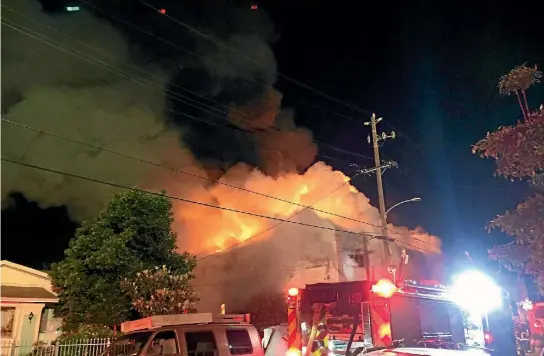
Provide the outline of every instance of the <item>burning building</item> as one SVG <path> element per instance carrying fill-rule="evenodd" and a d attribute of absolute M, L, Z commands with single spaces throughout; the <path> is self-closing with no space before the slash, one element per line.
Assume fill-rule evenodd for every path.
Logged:
<path fill-rule="evenodd" d="M 201 296 L 199 310 L 214 311 L 223 303 L 239 310 L 252 296 L 265 291 L 280 291 L 292 286 L 301 287 L 308 283 L 361 280 L 378 278 L 389 274 L 384 267 L 384 246 L 380 236 L 379 214 L 366 197 L 351 185 L 348 177 L 319 161 L 302 174 L 285 174 L 274 178 L 246 165 L 237 165 L 219 180 L 217 184 L 207 187 L 208 200 L 217 202 L 228 210 L 183 205 L 176 208 L 180 236 L 199 236 L 203 238 L 197 251 L 192 247 L 178 247 L 198 253 L 198 264 L 195 273 L 194 287 Z M 389 236 L 396 241 L 392 245 L 392 262 L 400 268 L 400 256 L 403 250 L 408 251 L 409 263 L 402 267 L 406 278 L 423 279 L 436 279 L 440 274 L 440 239 L 419 229 L 411 230 L 389 224 Z"/>
<path fill-rule="evenodd" d="M 282 107 L 282 94 L 275 89 L 276 62 L 269 44 L 277 35 L 265 12 L 238 8 L 225 1 L 200 2 L 172 5 L 167 12 L 213 35 L 224 47 L 178 28 L 164 16 L 138 2 L 134 4 L 128 0 L 96 2 L 98 8 L 104 7 L 114 12 L 127 6 L 140 6 L 139 11 L 120 11 L 122 17 L 156 34 L 151 38 L 134 27 L 122 26 L 121 22 L 100 16 L 94 7 L 55 16 L 44 11 L 37 0 L 10 0 L 5 17 L 16 29 L 2 34 L 3 45 L 10 49 L 3 52 L 2 109 L 5 119 L 95 145 L 95 148 L 61 142 L 57 138 L 14 126 L 3 126 L 2 141 L 3 155 L 11 159 L 126 186 L 136 186 L 217 207 L 174 201 L 174 229 L 178 235 L 178 249 L 196 254 L 199 260 L 194 284 L 202 299 L 200 309 L 216 310 L 223 302 L 233 307 L 258 292 L 324 281 L 358 280 L 383 275 L 383 247 L 378 210 L 349 182 L 349 178 L 316 159 L 318 148 L 309 130 L 296 126 L 293 112 Z M 3 200 L 10 191 L 20 191 L 43 207 L 65 205 L 73 218 L 79 221 L 94 218 L 117 188 L 12 166 L 2 172 Z M 429 261 L 440 255 L 439 239 L 420 231 L 389 225 L 390 237 L 394 238 L 392 262 L 397 263 L 404 247 L 410 256 L 405 275 L 409 276 L 437 271 Z M 25 35 L 25 31 L 37 31 L 51 37 L 64 51 Z M 133 156 L 135 160 L 110 154 L 101 147 Z M 204 178 L 180 174 L 181 170 Z M 179 47 L 189 47 L 189 52 L 180 51 Z M 161 43 L 155 37 L 167 39 Z"/>

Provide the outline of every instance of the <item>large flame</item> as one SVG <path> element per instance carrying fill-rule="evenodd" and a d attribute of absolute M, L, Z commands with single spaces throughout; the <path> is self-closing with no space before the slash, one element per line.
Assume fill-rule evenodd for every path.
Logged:
<path fill-rule="evenodd" d="M 370 204 L 369 199 L 350 184 L 350 178 L 322 162 L 317 162 L 303 174 L 284 174 L 274 178 L 244 164 L 239 164 L 232 168 L 214 184 L 201 181 L 192 184 L 178 183 L 173 186 L 173 191 L 189 199 L 222 207 L 280 219 L 276 221 L 246 214 L 185 203 L 174 203 L 175 225 L 178 235 L 178 248 L 200 255 L 216 252 L 249 239 L 256 240 L 273 236 L 278 224 L 290 224 L 280 220 L 289 219 L 309 205 L 316 209 L 315 214 L 321 219 L 333 224 L 340 229 L 378 235 L 380 234 L 380 223 L 378 210 Z M 410 230 L 404 227 L 397 227 L 389 224 L 390 235 L 415 247 L 430 252 L 440 252 L 440 240 L 436 237 L 425 233 L 422 229 Z M 220 183 L 234 185 L 246 190 L 241 190 Z"/>

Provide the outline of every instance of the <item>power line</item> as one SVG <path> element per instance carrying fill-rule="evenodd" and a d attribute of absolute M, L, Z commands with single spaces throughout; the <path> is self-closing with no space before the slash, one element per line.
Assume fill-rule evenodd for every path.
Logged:
<path fill-rule="evenodd" d="M 87 144 L 81 141 L 71 139 L 67 137 L 31 127 L 26 125 L 19 124 L 2 118 L 2 121 L 28 129 L 44 134 L 50 135 L 68 141 L 79 144 L 85 145 L 89 147 L 102 150 L 117 155 L 147 163 L 156 166 L 176 171 L 180 173 L 188 174 L 187 172 L 181 170 L 168 167 L 152 162 L 140 159 L 94 145 Z M 257 194 L 270 198 L 279 200 L 288 203 L 297 205 L 306 208 L 306 206 L 268 195 L 251 191 L 240 187 L 237 187 L 233 185 L 225 184 L 226 185 Z M 312 209 L 320 212 L 365 224 L 372 226 L 378 226 L 369 223 L 328 212 L 317 209 Z M 2 23 L 5 25 L 13 29 L 24 33 L 49 45 L 56 47 L 55 45 L 44 41 L 38 37 L 32 35 L 13 27 L 8 24 Z M 206 179 L 206 178 L 192 174 L 189 174 L 200 179 Z M 182 114 L 189 117 L 194 118 L 194 117 L 187 114 L 181 113 Z M 126 76 L 125 77 L 132 79 Z M 138 83 L 142 82 L 137 81 Z"/>
<path fill-rule="evenodd" d="M 175 18 L 167 14 L 162 14 L 165 16 L 189 30 L 204 38 L 229 51 L 236 54 L 240 57 L 257 66 L 269 71 L 282 78 L 299 86 L 317 94 L 330 100 L 359 111 L 369 114 L 367 111 L 359 108 L 354 105 L 333 97 L 328 94 L 314 88 L 308 85 L 294 79 L 278 71 L 270 70 L 264 65 L 248 56 L 239 53 L 239 51 L 231 47 L 182 21 Z M 160 9 L 156 8 L 143 0 L 140 0 L 141 3 L 158 12 Z"/>
<path fill-rule="evenodd" d="M 2 161 L 8 162 L 13 164 L 47 172 L 96 183 L 111 186 L 117 188 L 144 193 L 152 195 L 165 197 L 171 200 L 181 201 L 186 203 L 199 205 L 211 208 L 243 214 L 257 217 L 299 225 L 322 229 L 331 231 L 342 232 L 361 236 L 374 237 L 381 237 L 377 235 L 361 233 L 340 229 L 332 228 L 288 220 L 270 216 L 229 208 L 219 206 L 196 201 L 188 199 L 150 191 L 126 186 L 120 184 L 114 183 L 70 173 L 26 163 L 2 157 Z"/>
<path fill-rule="evenodd" d="M 132 23 L 110 13 L 85 0 L 82 0 L 82 2 L 94 8 L 143 32 L 152 37 L 193 56 L 201 59 L 203 58 L 190 51 L 174 43 L 152 33 Z M 293 79 L 277 71 L 270 71 L 273 73 L 300 86 L 328 99 L 341 104 L 357 111 L 370 115 L 371 111 L 360 108 L 352 104 L 333 97 L 325 93 Z M 249 57 L 238 53 L 238 51 L 213 38 L 185 23 L 167 14 L 163 14 L 186 28 L 228 50 L 237 54 L 241 57 L 262 68 L 267 69 L 265 66 Z M 321 107 L 317 105 L 301 100 L 301 102 L 323 111 L 328 112 L 352 121 L 361 122 L 361 121 L 346 115 L 327 109 Z M 273 88 L 272 86 L 261 83 L 251 78 L 248 78 L 237 72 L 242 77 L 247 80 L 254 82 L 268 88 Z M 399 133 L 417 148 L 418 146 L 411 140 L 409 136 L 399 131 Z M 154 10 L 159 12 L 159 9 L 142 0 L 140 2 Z M 358 155 L 359 157 L 372 160 L 374 158 L 362 155 Z M 353 154 L 354 152 L 344 151 L 342 152 Z M 397 131 L 391 124 L 387 124 L 392 128 Z M 332 146 L 321 143 L 324 146 Z M 320 142 L 315 139 L 314 142 Z"/>
<path fill-rule="evenodd" d="M 51 46 L 66 53 L 82 59 L 90 63 L 101 67 L 111 72 L 158 92 L 162 92 L 166 95 L 173 99 L 191 106 L 202 111 L 221 118 L 225 117 L 203 108 L 204 107 L 215 110 L 228 115 L 228 113 L 194 99 L 178 93 L 163 86 L 135 76 L 133 74 L 126 71 L 90 55 L 81 52 L 73 48 L 68 47 L 68 49 L 62 47 L 58 43 L 47 36 L 39 32 L 4 18 L 3 20 L 15 24 L 16 28 L 7 23 L 2 22 L 4 25 Z M 127 64 L 156 78 L 161 78 L 134 65 Z M 199 94 L 184 88 L 177 86 L 198 96 Z M 21 28 L 38 35 L 33 35 L 20 29 Z M 203 106 L 201 107 L 184 100 L 193 102 Z M 212 99 L 204 98 L 207 100 L 213 101 Z M 240 119 L 244 122 L 247 120 Z M 100 53 L 104 53 L 102 50 Z"/>
<path fill-rule="evenodd" d="M 64 52 L 74 55 L 94 64 L 96 64 L 96 62 L 80 56 L 61 47 L 43 40 L 43 39 L 23 31 L 8 24 L 4 23 L 3 24 L 13 29 L 29 36 L 43 42 L 56 48 Z M 352 154 L 362 157 L 370 159 L 369 157 L 362 156 L 349 151 L 340 149 L 336 147 L 329 145 L 325 145 L 328 147 Z M 129 75 L 121 75 L 126 78 L 134 81 L 140 84 L 145 85 L 145 83 L 143 83 L 139 80 L 132 78 L 128 72 L 124 71 L 123 72 Z M 113 72 L 118 74 L 115 70 L 116 68 L 100 60 L 98 61 L 104 63 L 109 68 L 105 68 Z M 365 224 L 372 225 L 372 224 L 353 219 L 352 220 Z M 192 118 L 199 119 L 184 113 L 179 113 Z M 325 213 L 332 215 L 336 215 L 332 213 L 321 211 Z M 48 37 L 42 34 L 41 36 L 46 38 L 50 40 Z M 348 219 L 351 218 L 343 217 L 337 214 L 337 216 Z M 204 109 L 197 107 L 199 109 L 205 111 Z M 18 25 L 21 27 L 25 28 L 24 26 Z M 36 33 L 35 31 L 29 30 L 32 32 Z M 164 91 L 161 87 L 160 90 Z M 203 104 L 197 101 L 199 104 Z M 179 94 L 174 92 L 174 94 Z"/>
<path fill-rule="evenodd" d="M 284 221 L 282 221 L 253 235 L 247 239 L 243 241 L 241 241 L 222 250 L 205 256 L 199 259 L 199 261 L 204 259 L 218 254 L 242 244 L 243 243 L 248 240 L 254 239 L 255 238 L 279 226 Z M 311 209 L 315 211 L 319 211 L 311 207 L 318 203 L 332 194 L 337 191 L 349 182 L 343 182 L 343 183 L 313 203 L 296 212 L 287 218 L 286 220 L 289 220 L 298 215 L 307 209 Z M 353 180 L 357 175 L 364 173 L 362 171 L 357 173 L 354 177 L 350 178 Z"/>
<path fill-rule="evenodd" d="M 304 208 L 285 220 L 288 220 L 305 210 L 310 209 L 325 214 L 356 222 L 370 226 L 379 228 L 381 226 L 367 222 L 312 207 L 339 189 L 347 184 L 356 177 L 361 174 L 366 174 L 378 169 L 382 169 L 383 167 L 373 168 L 361 170 L 353 177 L 317 201 L 310 205 L 305 205 L 288 200 L 255 191 L 228 183 L 213 180 L 207 177 L 185 171 L 181 169 L 171 167 L 151 161 L 139 158 L 100 146 L 91 144 L 78 140 L 44 130 L 18 123 L 5 119 L 1 119 L 3 122 L 33 131 L 38 133 L 47 135 L 80 145 L 110 153 L 121 157 L 137 161 L 161 168 L 190 176 L 199 179 L 209 181 L 215 184 L 219 184 L 250 193 Z M 256 234 L 258 235 L 264 233 L 276 227 L 277 225 Z M 400 235 L 401 233 L 390 230 L 392 232 Z M 257 236 L 255 235 L 249 238 L 250 239 Z M 285 222 L 281 220 L 280 224 Z M 384 167 L 387 167 L 387 163 Z M 236 247 L 234 245 L 230 247 Z"/>
<path fill-rule="evenodd" d="M 8 7 L 2 4 L 1 6 L 14 13 L 26 19 L 74 41 L 94 51 L 105 55 L 111 58 L 116 58 L 112 54 L 108 53 L 74 37 L 61 31 L 58 29 L 43 23 L 23 14 Z M 166 84 L 169 84 L 184 91 L 192 94 L 200 98 L 217 104 L 227 109 L 231 109 L 226 105 L 221 103 L 213 99 L 209 98 L 194 91 L 186 88 L 171 81 Z M 147 70 L 125 61 L 122 63 L 130 67 L 162 81 L 163 78 Z M 229 114 L 228 112 L 222 111 L 216 108 L 188 97 L 182 96 L 184 98 L 225 114 Z M 240 119 L 244 122 L 249 121 L 238 117 Z M 270 129 L 263 125 L 262 129 Z M 171 91 L 161 87 L 165 91 Z M 25 27 L 19 24 L 18 24 L 20 27 Z M 48 37 L 41 34 L 43 36 L 49 39 Z M 176 94 L 181 95 L 181 94 L 173 92 Z M 35 33 L 38 32 L 30 30 Z M 250 119 L 253 117 L 247 117 Z M 14 22 L 9 20 L 7 21 Z"/>
<path fill-rule="evenodd" d="M 202 60 L 205 59 L 204 58 L 174 43 L 152 33 L 118 16 L 114 15 L 107 11 L 98 7 L 90 2 L 85 0 L 80 0 L 84 3 L 101 12 L 106 14 L 115 19 L 121 21 L 126 24 L 143 32 L 150 36 L 184 52 Z M 373 158 L 336 147 L 314 139 L 313 140 L 314 143 L 319 144 L 324 147 L 327 147 L 337 151 L 349 154 L 363 158 L 373 160 Z M 245 76 L 238 72 L 237 72 L 241 77 L 247 80 L 261 85 L 266 88 L 270 88 L 274 89 L 273 86 L 267 85 L 253 79 Z M 312 105 L 315 107 L 320 108 L 314 104 Z M 325 109 L 321 108 L 323 110 L 328 111 Z"/>
<path fill-rule="evenodd" d="M 215 209 L 233 212 L 256 217 L 303 226 L 311 227 L 336 232 L 341 232 L 359 236 L 375 238 L 382 238 L 382 235 L 377 235 L 321 226 L 294 221 L 284 219 L 230 208 L 213 205 L 188 199 L 150 191 L 101 180 L 70 173 L 64 172 L 49 168 L 26 163 L 2 157 L 1 160 L 9 163 L 50 173 L 56 174 L 100 184 L 131 191 L 139 192 L 155 196 L 165 197 L 169 199 L 202 206 Z M 422 240 L 415 239 L 425 244 L 438 247 L 434 245 Z M 392 240 L 405 244 L 410 245 L 398 239 L 390 238 Z M 428 251 L 414 245 L 413 246 L 419 250 Z"/>
<path fill-rule="evenodd" d="M 130 73 L 87 54 L 88 58 L 84 58 L 85 54 L 82 56 L 80 52 L 72 48 L 67 49 L 57 44 L 50 38 L 40 33 L 19 24 L 15 25 L 39 35 L 44 38 L 38 37 L 6 23 L 2 22 L 2 24 L 10 28 L 51 46 L 61 51 L 82 59 L 90 63 L 101 67 L 111 72 L 144 86 L 153 89 L 149 84 L 155 87 L 155 91 L 161 91 L 171 98 L 223 119 L 226 118 L 203 108 L 187 102 L 179 97 L 194 102 L 211 109 L 219 111 L 220 110 L 193 99 L 161 86 L 140 78 L 135 77 Z M 326 147 L 336 151 L 367 159 L 372 158 L 313 139 L 312 142 L 323 147 Z M 197 118 L 191 115 L 171 109 L 169 111 L 180 114 L 191 119 L 238 131 L 231 127 L 211 122 L 207 120 Z M 211 99 L 202 96 L 195 92 L 176 85 L 186 91 L 190 92 L 207 100 L 223 105 Z M 146 73 L 153 75 L 152 73 L 127 63 L 128 65 Z M 262 128 L 268 131 L 280 132 L 279 130 L 263 126 Z M 82 41 L 75 39 L 76 41 L 94 49 L 94 47 L 89 45 Z M 53 30 L 73 39 L 74 38 L 53 28 Z M 249 127 L 240 124 L 241 128 L 253 129 Z M 268 136 L 263 132 L 257 132 L 258 134 Z M 101 53 L 111 56 L 103 51 L 97 50 Z M 32 19 L 24 15 L 20 15 L 33 21 Z M 240 118 L 243 123 L 249 121 Z M 245 134 L 251 136 L 248 132 L 242 132 Z M 3 19 L 10 22 L 15 23 L 8 19 Z M 223 113 L 228 115 L 228 112 L 220 111 Z M 167 94 L 172 93 L 175 97 Z M 19 13 L 8 8 L 8 10 Z M 51 26 L 43 25 L 49 28 Z"/>
<path fill-rule="evenodd" d="M 200 59 L 204 61 L 204 58 L 189 50 L 177 44 L 167 40 L 162 37 L 156 35 L 133 23 L 111 13 L 97 6 L 89 1 L 83 0 L 79 0 L 83 3 L 111 17 L 112 18 L 122 22 L 160 41 L 180 50 L 185 53 Z M 240 75 L 244 79 L 248 81 L 253 82 L 262 86 L 266 88 L 274 88 L 273 86 L 266 84 L 260 82 L 252 78 L 247 77 L 238 71 L 232 66 L 230 66 L 232 70 Z M 340 116 L 344 116 L 343 115 L 327 109 L 321 107 L 314 104 L 309 104 L 321 110 L 330 112 Z M 370 115 L 370 112 L 359 108 L 359 112 L 360 111 Z M 149 3 L 145 5 L 150 6 Z M 277 75 L 279 73 L 273 72 Z M 353 120 L 357 120 L 352 118 L 351 118 Z M 158 11 L 158 9 L 154 9 Z"/>
<path fill-rule="evenodd" d="M 401 172 L 402 172 L 407 176 L 412 176 L 409 174 L 414 174 L 439 184 L 450 186 L 462 189 L 486 189 L 496 191 L 503 191 L 506 189 L 496 188 L 491 188 L 485 185 L 478 186 L 474 185 L 464 185 L 451 181 L 449 182 L 445 180 L 436 178 L 432 176 L 421 173 L 405 165 L 399 166 Z"/>
<path fill-rule="evenodd" d="M 101 12 L 106 14 L 113 18 L 131 26 L 132 27 L 137 29 L 150 36 L 184 52 L 202 60 L 205 59 L 204 58 L 174 43 L 152 33 L 130 22 L 112 14 L 106 10 L 102 9 L 88 1 L 82 0 L 80 1 L 88 5 Z M 371 160 L 373 158 L 342 149 L 326 143 L 313 139 L 313 142 L 322 146 L 330 148 L 337 151 L 367 159 Z M 261 85 L 266 88 L 274 89 L 273 86 L 267 85 L 253 79 L 245 76 L 238 72 L 237 72 L 241 77 L 247 80 Z M 317 105 L 312 105 L 314 106 L 319 108 Z"/>
<path fill-rule="evenodd" d="M 106 152 L 125 158 L 137 161 L 193 177 L 199 179 L 226 186 L 243 191 L 279 201 L 301 207 L 305 209 L 310 208 L 314 211 L 349 220 L 375 227 L 380 227 L 373 224 L 315 208 L 267 194 L 251 190 L 246 188 L 223 182 L 213 180 L 207 177 L 192 173 L 186 171 L 178 168 L 175 168 L 151 161 L 139 158 L 126 154 L 96 145 L 90 144 L 85 142 L 47 131 L 11 121 L 6 119 L 1 119 L 3 122 L 23 128 L 42 134 L 48 135 L 54 137 L 70 142 Z M 361 171 L 356 175 L 368 173 L 376 169 L 372 168 L 365 171 Z M 350 181 L 343 183 L 340 187 L 336 188 L 333 192 L 339 189 Z M 318 202 L 325 198 L 326 196 L 318 201 Z"/>
<path fill-rule="evenodd" d="M 390 166 L 387 164 L 382 167 L 361 170 L 353 177 L 317 201 L 310 205 L 305 205 L 281 198 L 242 187 L 227 183 L 213 180 L 207 177 L 185 171 L 181 169 L 168 166 L 158 163 L 129 155 L 100 146 L 91 144 L 78 140 L 44 130 L 18 123 L 5 119 L 1 119 L 3 122 L 33 131 L 42 134 L 47 135 L 80 145 L 110 153 L 121 157 L 137 161 L 168 170 L 190 176 L 199 179 L 209 181 L 215 184 L 223 185 L 232 188 L 261 196 L 304 208 L 286 220 L 288 220 L 304 210 L 309 209 L 325 214 L 360 223 L 366 225 L 379 228 L 380 226 L 375 224 L 352 218 L 312 207 L 321 201 L 331 194 L 347 184 L 356 177 L 361 174 L 366 174 L 376 170 Z M 403 234 L 389 229 L 388 230 L 399 235 Z M 258 233 L 261 234 L 267 231 L 266 230 Z M 415 239 L 423 242 L 423 240 Z"/>

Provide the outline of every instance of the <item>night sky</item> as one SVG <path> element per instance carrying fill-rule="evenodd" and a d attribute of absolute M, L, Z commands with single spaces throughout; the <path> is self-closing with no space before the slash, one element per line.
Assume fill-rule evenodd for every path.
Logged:
<path fill-rule="evenodd" d="M 384 177 L 387 207 L 416 195 L 423 201 L 400 207 L 388 216 L 390 221 L 413 228 L 419 225 L 442 238 L 446 254 L 458 262 L 466 249 L 478 260 L 485 261 L 486 248 L 509 240 L 499 232 L 488 234 L 485 229 L 487 221 L 517 204 L 529 191 L 524 183 L 513 183 L 493 176 L 494 163 L 471 154 L 471 145 L 499 126 L 514 123 L 521 115 L 514 98 L 500 97 L 496 89 L 498 78 L 513 67 L 525 63 L 542 63 L 544 56 L 543 6 L 534 1 L 522 4 L 501 2 L 391 2 L 293 1 L 277 0 L 258 2 L 259 10 L 268 12 L 280 36 L 272 46 L 280 72 L 348 104 L 343 105 L 279 77 L 276 86 L 283 94 L 283 105 L 295 108 L 297 124 L 312 129 L 315 139 L 357 154 L 350 154 L 321 146 L 319 158 L 347 174 L 355 172 L 350 163 L 371 167 L 372 150 L 366 139 L 370 129 L 362 124 L 374 112 L 385 119 L 378 125 L 381 131 L 396 131 L 397 138 L 386 142 L 381 151 L 382 159 L 398 161 L 399 167 L 387 170 Z M 40 269 L 59 259 L 77 225 L 69 220 L 64 207 L 42 209 L 19 194 L 12 194 L 11 205 L 2 211 L 2 258 Z M 145 21 L 150 10 L 134 2 L 105 0 L 96 2 L 117 10 L 125 8 L 122 15 L 164 35 L 170 32 L 180 41 L 185 40 L 182 29 L 173 22 Z M 355 179 L 354 184 L 376 203 L 375 177 Z M 537 107 L 544 97 L 544 85 L 529 91 L 530 104 Z M 210 6 L 200 5 L 193 17 L 215 18 Z M 176 16 L 176 2 L 154 1 Z M 152 46 L 145 51 L 164 57 L 170 54 Z M 62 9 L 62 1 L 46 3 L 50 10 Z M 140 40 L 129 31 L 126 35 L 134 41 Z M 250 7 L 251 3 L 237 1 L 237 5 Z"/>

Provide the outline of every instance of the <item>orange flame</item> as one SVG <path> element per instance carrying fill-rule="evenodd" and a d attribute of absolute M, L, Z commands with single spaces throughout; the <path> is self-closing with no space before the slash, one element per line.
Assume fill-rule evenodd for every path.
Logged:
<path fill-rule="evenodd" d="M 187 186 L 173 191 L 176 195 L 222 207 L 283 220 L 298 221 L 314 225 L 337 226 L 341 229 L 371 233 L 380 233 L 375 228 L 380 226 L 379 214 L 376 208 L 370 205 L 369 199 L 349 183 L 350 179 L 340 171 L 336 171 L 322 162 L 317 162 L 303 174 L 283 174 L 275 178 L 266 175 L 256 169 L 240 164 L 230 169 L 218 182 L 239 186 L 242 190 L 220 184 L 208 186 Z M 289 225 L 289 223 L 231 211 L 210 208 L 191 204 L 178 203 L 174 205 L 175 213 L 175 227 L 179 236 L 177 248 L 197 254 L 207 254 L 226 249 L 230 246 L 256 237 L 265 238 L 277 232 L 276 224 Z M 414 230 L 390 225 L 391 229 L 399 232 L 395 237 L 419 246 L 428 251 L 432 245 L 437 246 L 435 252 L 440 253 L 440 243 L 439 239 L 418 229 Z M 411 241 L 416 235 L 418 241 Z M 359 221 L 367 222 L 362 225 Z"/>

